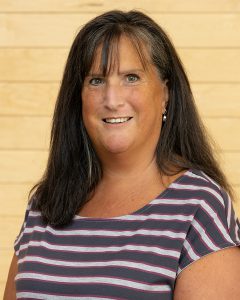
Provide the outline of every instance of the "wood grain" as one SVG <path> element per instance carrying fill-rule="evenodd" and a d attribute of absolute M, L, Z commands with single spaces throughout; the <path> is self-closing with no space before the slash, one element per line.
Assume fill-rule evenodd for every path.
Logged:
<path fill-rule="evenodd" d="M 69 49 L 36 49 L 30 48 L 8 49 L 0 48 L 0 62 L 1 68 L 0 77 L 0 81 L 15 81 L 22 82 L 29 81 L 33 82 L 40 81 L 49 82 L 61 80 L 65 63 L 68 55 Z M 194 49 L 179 49 L 179 54 L 185 66 L 189 78 L 192 83 L 240 83 L 240 48 L 232 49 L 203 49 L 198 48 Z"/>
<path fill-rule="evenodd" d="M 43 173 L 45 169 L 47 161 L 47 151 L 33 151 L 29 150 L 19 151 L 7 150 L 9 151 L 0 150 L 0 183 L 33 183 L 39 180 Z"/>
<path fill-rule="evenodd" d="M 40 179 L 45 169 L 47 161 L 47 151 L 27 150 L 7 150 L 0 150 L 0 183 L 25 183 L 30 184 L 35 182 Z M 219 154 L 220 160 L 220 165 L 224 168 L 231 183 L 236 185 L 240 184 L 240 152 L 236 152 L 222 152 Z"/>
<path fill-rule="evenodd" d="M 240 84 L 228 83 L 196 83 L 192 84 L 193 96 L 194 94 L 196 104 L 202 117 L 211 117 L 240 118 L 240 103 L 239 98 L 240 88 Z"/>
<path fill-rule="evenodd" d="M 0 116 L 7 116 L 11 115 L 16 116 L 52 116 L 54 110 L 54 106 L 56 101 L 60 83 L 44 82 L 46 83 L 36 82 L 0 82 Z M 240 117 L 240 103 L 239 99 L 240 89 L 240 83 L 193 83 L 192 88 L 196 104 L 202 117 L 226 117 L 231 118 Z"/>
<path fill-rule="evenodd" d="M 0 77 L 0 81 L 17 81 L 21 82 L 26 81 L 59 81 L 62 76 L 63 70 L 69 49 L 37 49 L 21 48 L 17 49 L 9 48 L 11 49 L 0 48 L 0 62 L 1 68 Z"/>
<path fill-rule="evenodd" d="M 33 13 L 29 14 L 9 14 L 0 14 L 0 34 L 1 32 L 0 46 L 5 47 L 69 47 L 81 27 L 90 20 L 96 17 L 97 13 L 76 13 L 66 14 L 62 13 L 54 14 Z M 213 14 L 185 13 L 178 14 L 174 13 L 165 13 L 161 14 L 156 12 L 149 14 L 170 36 L 173 41 L 175 46 L 180 48 L 203 47 L 240 47 L 240 14 L 232 13 Z"/>
<path fill-rule="evenodd" d="M 24 184 L 18 183 L 20 184 L 14 184 L 6 183 L 4 184 L 0 184 L 0 207 L 4 208 L 3 209 L 1 213 L 5 216 L 13 216 L 22 217 L 24 214 L 25 210 L 27 206 L 28 196 L 28 194 L 30 190 L 33 186 L 33 184 Z"/>
<path fill-rule="evenodd" d="M 51 118 L 47 117 L 15 117 L 0 117 L 0 149 L 43 149 L 47 150 L 49 148 L 50 134 L 50 130 Z"/>
<path fill-rule="evenodd" d="M 0 11 L 5 12 L 48 12 L 52 13 L 59 12 L 79 12 L 84 13 L 93 11 L 98 13 L 113 9 L 122 9 L 126 10 L 133 9 L 140 9 L 146 12 L 180 12 L 178 13 L 187 12 L 191 13 L 196 12 L 208 13 L 211 12 L 232 12 L 236 13 L 240 11 L 240 4 L 238 0 L 203 0 L 199 1 L 185 0 L 178 1 L 174 0 L 151 0 L 147 1 L 143 0 L 122 0 L 120 4 L 111 0 L 67 0 L 50 1 L 46 0 L 37 1 L 27 0 L 1 0 L 0 5 Z"/>
<path fill-rule="evenodd" d="M 51 117 L 39 116 L 30 117 L 20 116 L 0 116 L 0 149 L 13 150 L 24 149 L 48 150 L 49 148 L 50 139 Z M 240 139 L 236 138 L 239 134 L 240 128 L 240 118 L 216 117 L 218 118 L 203 118 L 203 121 L 209 133 L 218 145 L 221 151 L 240 151 Z"/>
<path fill-rule="evenodd" d="M 6 216 L 2 214 L 0 214 L 1 218 L 1 222 L 4 224 L 6 224 L 8 225 L 4 227 L 0 227 L 1 245 L 1 246 L 3 249 L 9 247 L 10 245 L 13 246 L 14 241 L 18 234 L 19 234 L 21 227 L 22 226 L 24 217 L 8 216 Z"/>
<path fill-rule="evenodd" d="M 52 116 L 53 113 L 59 87 L 59 83 L 22 83 L 18 82 L 18 83 L 9 82 L 7 83 L 0 83 L 0 115 L 3 116 L 3 115 L 8 116 L 10 115 L 15 116 Z"/>

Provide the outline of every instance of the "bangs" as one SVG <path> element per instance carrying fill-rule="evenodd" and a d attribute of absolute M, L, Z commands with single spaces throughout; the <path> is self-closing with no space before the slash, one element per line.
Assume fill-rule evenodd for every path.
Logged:
<path fill-rule="evenodd" d="M 144 40 L 139 38 L 136 34 L 130 33 L 128 28 L 128 33 L 121 30 L 109 30 L 96 46 L 94 50 L 90 59 L 92 63 L 89 68 L 88 73 L 94 66 L 96 62 L 97 52 L 100 51 L 100 56 L 101 58 L 99 66 L 96 66 L 99 73 L 103 75 L 104 77 L 110 74 L 112 70 L 119 67 L 119 46 L 120 38 L 123 36 L 127 37 L 131 42 L 136 51 L 137 54 L 144 70 L 146 70 L 151 62 L 150 56 L 150 52 L 146 46 L 148 43 L 144 42 Z"/>

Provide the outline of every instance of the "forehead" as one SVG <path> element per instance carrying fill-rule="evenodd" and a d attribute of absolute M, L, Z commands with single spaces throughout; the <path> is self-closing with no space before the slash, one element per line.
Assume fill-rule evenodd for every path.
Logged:
<path fill-rule="evenodd" d="M 89 73 L 97 72 L 106 75 L 117 69 L 119 71 L 120 68 L 140 68 L 146 71 L 151 63 L 150 54 L 148 49 L 144 46 L 143 42 L 140 42 L 125 36 L 121 36 L 119 39 L 113 40 L 108 43 L 102 42 L 96 49 L 93 56 L 92 64 L 90 68 Z"/>

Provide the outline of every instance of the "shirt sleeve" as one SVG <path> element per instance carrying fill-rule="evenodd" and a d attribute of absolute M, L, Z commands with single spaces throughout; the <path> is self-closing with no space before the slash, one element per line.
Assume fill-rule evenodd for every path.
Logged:
<path fill-rule="evenodd" d="M 213 190 L 206 194 L 206 199 L 202 199 L 199 206 L 189 227 L 181 252 L 178 265 L 177 276 L 181 273 L 181 271 L 194 262 L 198 260 L 202 257 L 225 248 L 240 246 L 240 224 L 233 207 L 232 202 L 227 192 L 221 187 L 219 191 Z"/>
<path fill-rule="evenodd" d="M 28 202 L 27 207 L 25 213 L 23 222 L 19 233 L 16 238 L 14 242 L 14 251 L 16 256 L 18 257 L 19 253 L 20 245 L 21 247 L 23 237 L 27 222 L 30 210 L 31 210 L 32 199 Z"/>

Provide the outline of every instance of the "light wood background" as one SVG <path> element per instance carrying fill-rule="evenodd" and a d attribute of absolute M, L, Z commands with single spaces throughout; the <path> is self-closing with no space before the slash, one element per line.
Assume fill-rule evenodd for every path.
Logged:
<path fill-rule="evenodd" d="M 240 67 L 240 0 L 147 0 L 122 0 L 120 6 L 109 0 L 41 0 L 37 1 L 27 0 L 0 0 L 0 206 L 0 299 L 2 297 L 9 266 L 13 253 L 13 242 L 21 227 L 29 189 L 40 177 L 44 169 L 48 153 L 49 134 L 51 118 L 66 58 L 71 44 L 80 27 L 94 16 L 110 9 L 139 9 L 148 14 L 166 29 L 176 46 L 188 73 L 199 110 L 204 121 L 219 147 L 220 163 L 224 169 L 237 194 L 240 195 Z M 234 204 L 237 214 L 240 215 L 239 201 Z"/>

